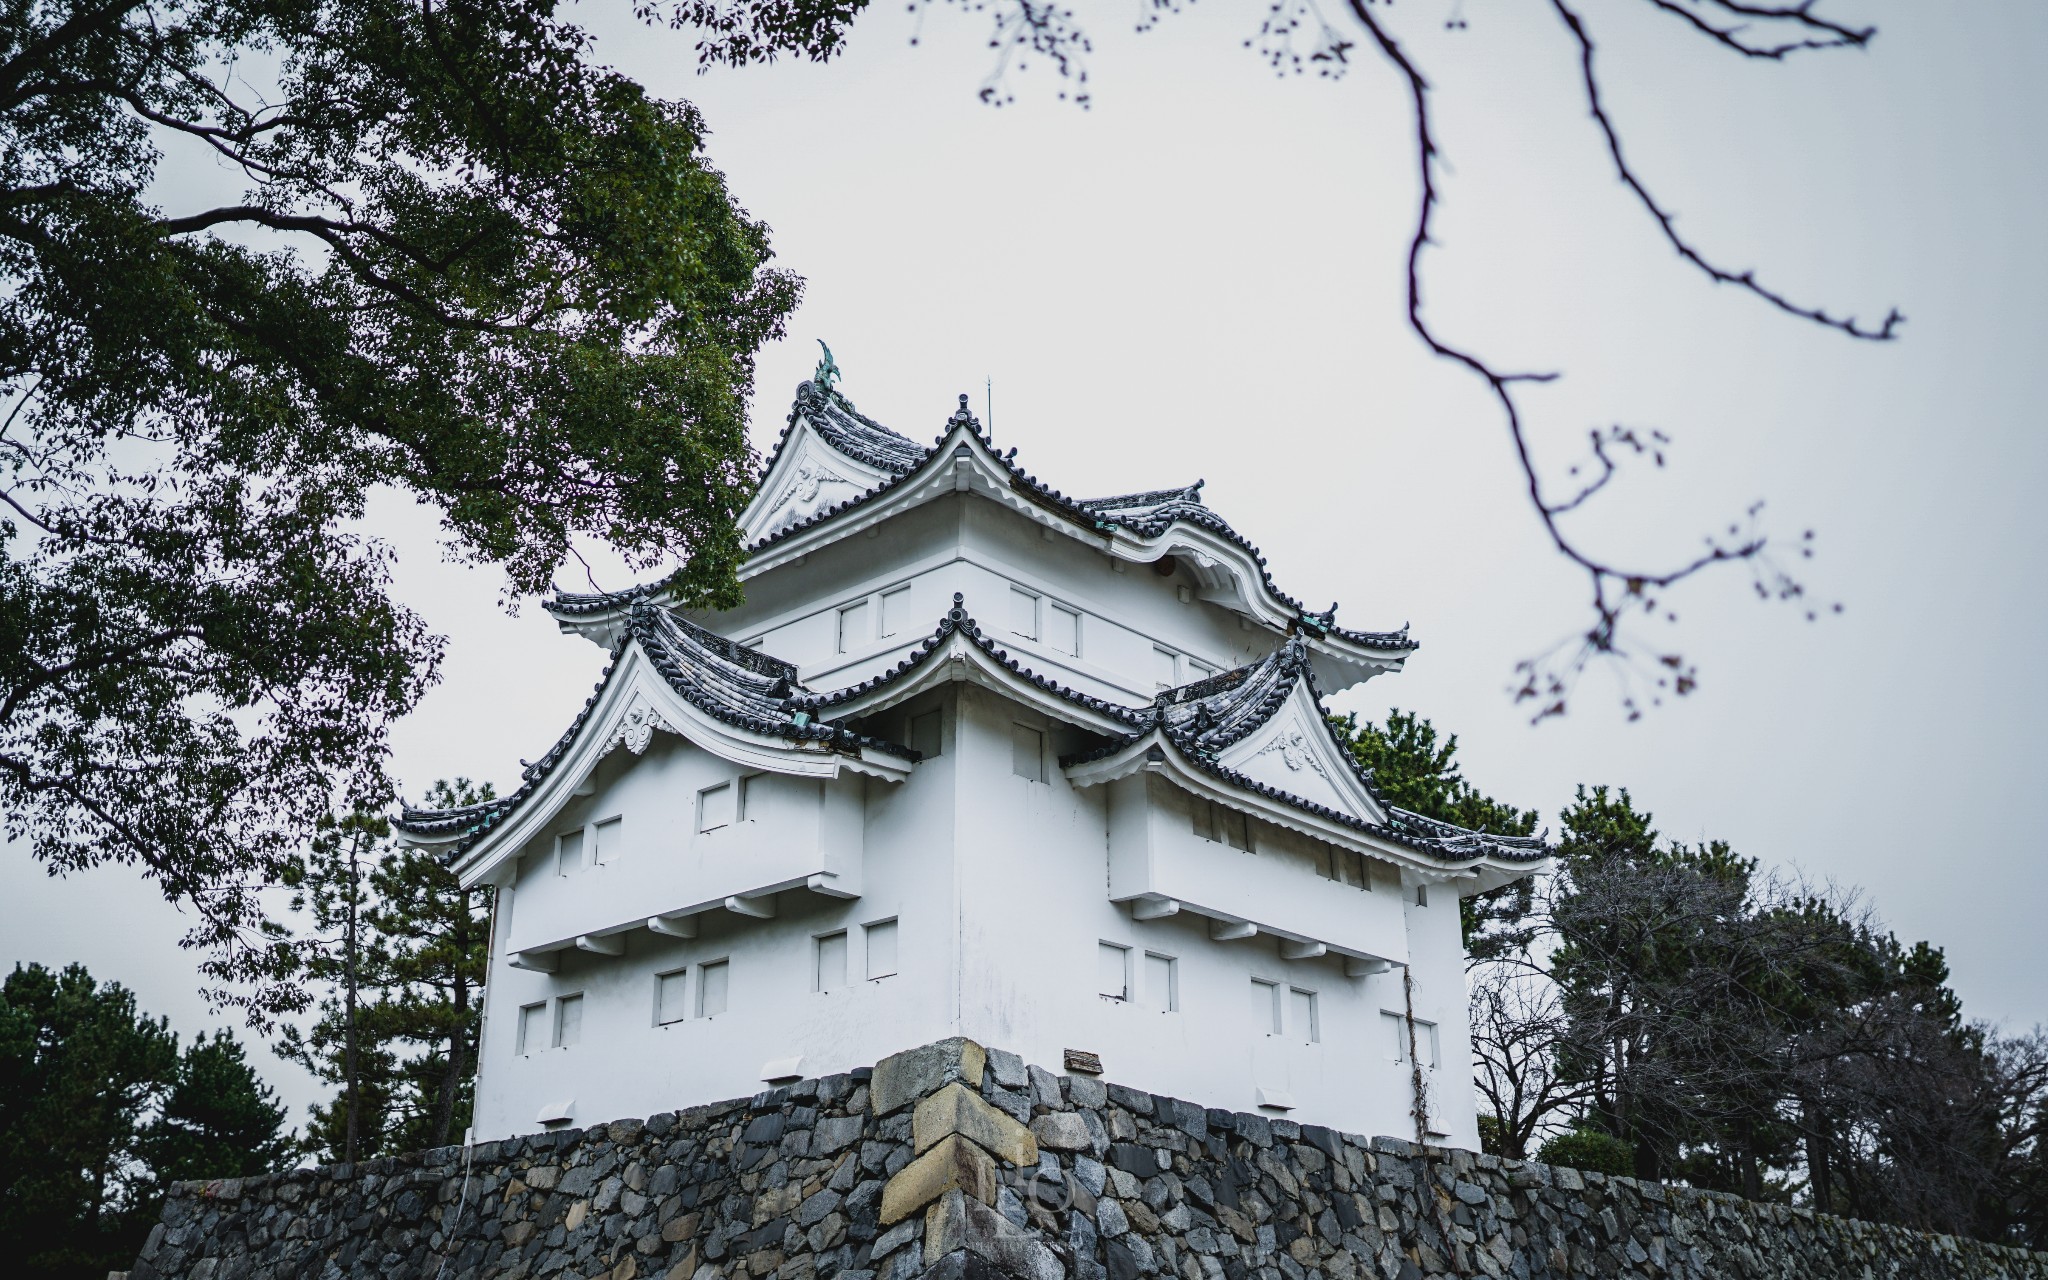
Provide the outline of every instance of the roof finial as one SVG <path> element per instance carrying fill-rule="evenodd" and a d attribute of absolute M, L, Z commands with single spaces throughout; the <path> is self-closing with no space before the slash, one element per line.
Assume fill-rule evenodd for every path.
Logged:
<path fill-rule="evenodd" d="M 813 375 L 813 381 L 822 390 L 829 392 L 834 390 L 834 384 L 841 379 L 841 371 L 837 365 L 828 345 L 821 339 L 817 339 L 823 353 L 822 357 Z"/>

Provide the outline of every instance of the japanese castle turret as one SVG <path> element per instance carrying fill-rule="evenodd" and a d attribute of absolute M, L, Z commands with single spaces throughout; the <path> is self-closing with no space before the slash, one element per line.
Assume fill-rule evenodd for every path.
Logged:
<path fill-rule="evenodd" d="M 1415 1136 L 1414 1080 L 1423 1079 L 1434 1140 L 1476 1148 L 1458 900 L 1531 873 L 1546 855 L 1540 842 L 1471 833 L 1389 806 L 1328 726 L 1324 697 L 1401 667 L 1416 647 L 1405 632 L 1348 631 L 1281 591 L 1256 548 L 1200 500 L 1201 485 L 1096 499 L 1071 499 L 1021 470 L 962 405 L 928 447 L 864 418 L 830 383 L 830 366 L 804 385 L 743 519 L 745 604 L 721 614 L 679 609 L 658 585 L 603 595 L 559 595 L 547 606 L 561 627 L 609 648 L 611 665 L 579 717 L 506 798 L 456 811 L 405 810 L 403 838 L 440 851 L 465 884 L 497 887 L 474 1131 L 479 1139 L 678 1109 L 846 1069 L 955 1035 L 1202 1104 L 1374 1134 Z"/>

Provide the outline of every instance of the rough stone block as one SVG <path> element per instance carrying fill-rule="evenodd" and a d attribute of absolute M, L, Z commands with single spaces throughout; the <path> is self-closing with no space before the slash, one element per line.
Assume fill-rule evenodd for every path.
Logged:
<path fill-rule="evenodd" d="M 994 1202 L 999 1185 L 993 1160 L 986 1152 L 957 1135 L 950 1135 L 906 1166 L 884 1185 L 879 1220 L 885 1226 L 899 1221 L 953 1190 L 961 1190 L 984 1204 Z"/>
<path fill-rule="evenodd" d="M 1091 1134 L 1080 1113 L 1070 1112 L 1053 1112 L 1033 1119 L 1030 1132 L 1041 1146 L 1056 1151 L 1083 1151 L 1092 1149 Z"/>
<path fill-rule="evenodd" d="M 986 1064 L 986 1053 L 980 1045 L 964 1038 L 956 1037 L 886 1057 L 875 1066 L 869 1085 L 868 1107 L 875 1116 L 885 1116 L 955 1080 L 977 1090 Z"/>
<path fill-rule="evenodd" d="M 956 1080 L 918 1103 L 912 1118 L 913 1150 L 922 1153 L 950 1134 L 959 1134 L 1012 1165 L 1034 1165 L 1038 1159 L 1037 1143 L 1032 1131 L 981 1099 L 964 1084 Z"/>
<path fill-rule="evenodd" d="M 966 1253 L 983 1258 L 1002 1273 L 1024 1280 L 1064 1280 L 1065 1272 L 1057 1257 L 1043 1244 L 987 1206 L 956 1191 L 947 1194 L 927 1211 L 924 1257 L 928 1267 L 951 1254 Z"/>

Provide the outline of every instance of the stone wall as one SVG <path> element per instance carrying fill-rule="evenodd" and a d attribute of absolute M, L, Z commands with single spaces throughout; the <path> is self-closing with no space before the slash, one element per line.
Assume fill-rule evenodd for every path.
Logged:
<path fill-rule="evenodd" d="M 1762 1278 L 2007 1277 L 2048 1280 L 2048 1256 L 1654 1184 L 1350 1135 L 1264 1116 L 1233 1114 L 1026 1065 L 1015 1056 L 957 1039 L 890 1057 L 875 1068 L 774 1089 L 754 1098 L 583 1129 L 256 1179 L 184 1184 L 175 1191 L 130 1280 L 570 1278 L 728 1280 L 751 1278 L 1129 1280 L 1145 1275 L 1210 1280 L 1457 1276 Z"/>

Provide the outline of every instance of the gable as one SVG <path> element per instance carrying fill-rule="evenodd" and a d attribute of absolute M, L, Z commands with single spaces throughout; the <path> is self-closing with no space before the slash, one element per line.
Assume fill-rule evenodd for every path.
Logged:
<path fill-rule="evenodd" d="M 739 518 L 743 539 L 749 545 L 814 518 L 817 514 L 867 493 L 891 477 L 879 469 L 858 461 L 825 444 L 806 418 L 797 424 L 756 496 Z"/>
<path fill-rule="evenodd" d="M 1219 754 L 1218 764 L 1277 790 L 1374 824 L 1387 820 L 1335 741 L 1316 702 L 1302 683 L 1298 682 L 1281 707 L 1258 728 Z"/>

